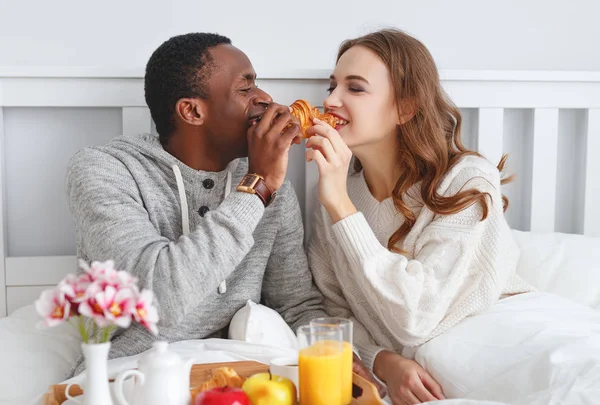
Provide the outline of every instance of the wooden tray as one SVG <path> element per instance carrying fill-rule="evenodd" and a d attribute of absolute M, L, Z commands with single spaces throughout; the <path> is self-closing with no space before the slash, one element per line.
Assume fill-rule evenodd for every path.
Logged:
<path fill-rule="evenodd" d="M 193 364 L 190 376 L 190 389 L 197 387 L 211 378 L 213 370 L 222 367 L 232 367 L 240 376 L 247 377 L 257 373 L 268 372 L 269 366 L 265 364 L 252 361 L 242 361 L 240 362 L 214 363 L 206 364 Z M 356 374 L 353 374 L 353 381 L 354 385 L 353 390 L 354 399 L 351 405 L 381 405 L 382 401 L 375 387 L 369 382 Z M 50 386 L 48 392 L 44 395 L 43 402 L 44 405 L 62 405 L 67 399 L 65 395 L 66 383 Z M 78 385 L 73 385 L 70 390 L 71 396 L 77 396 L 83 393 L 81 389 Z"/>

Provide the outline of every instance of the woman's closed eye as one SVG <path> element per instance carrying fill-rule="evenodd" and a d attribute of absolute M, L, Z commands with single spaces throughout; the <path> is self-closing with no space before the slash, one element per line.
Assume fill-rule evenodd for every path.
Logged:
<path fill-rule="evenodd" d="M 348 88 L 350 92 L 357 93 L 365 92 L 364 91 L 364 89 L 360 87 L 355 86 L 351 86 Z"/>
<path fill-rule="evenodd" d="M 355 93 L 359 93 L 364 92 L 364 89 L 362 87 L 356 86 L 349 86 L 348 89 L 351 92 Z M 337 86 L 332 86 L 327 89 L 327 92 L 330 94 L 335 90 Z"/>

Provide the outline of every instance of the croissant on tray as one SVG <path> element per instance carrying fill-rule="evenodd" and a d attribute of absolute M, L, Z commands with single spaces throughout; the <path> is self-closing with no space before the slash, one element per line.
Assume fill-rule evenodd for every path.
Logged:
<path fill-rule="evenodd" d="M 213 374 L 211 379 L 202 383 L 200 387 L 192 388 L 191 391 L 192 397 L 202 392 L 216 388 L 228 387 L 235 388 L 241 388 L 246 379 L 238 375 L 236 371 L 229 367 L 221 367 L 213 371 Z"/>
<path fill-rule="evenodd" d="M 337 123 L 337 117 L 326 113 L 325 114 L 305 100 L 300 99 L 295 101 L 290 107 L 292 108 L 291 114 L 300 120 L 303 138 L 307 138 L 310 136 L 305 132 L 309 127 L 313 125 L 313 119 L 316 118 L 325 122 L 334 128 Z"/>

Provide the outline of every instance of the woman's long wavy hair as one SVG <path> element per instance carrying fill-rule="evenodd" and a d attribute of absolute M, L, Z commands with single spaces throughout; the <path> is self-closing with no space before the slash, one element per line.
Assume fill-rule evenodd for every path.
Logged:
<path fill-rule="evenodd" d="M 439 194 L 437 190 L 445 174 L 465 155 L 481 156 L 476 152 L 466 149 L 461 140 L 461 113 L 442 88 L 437 68 L 431 54 L 421 42 L 400 30 L 394 29 L 385 29 L 343 42 L 338 52 L 337 61 L 346 51 L 355 46 L 362 46 L 374 52 L 387 66 L 394 89 L 396 104 L 401 117 L 402 100 L 408 100 L 414 107 L 414 116 L 398 128 L 398 162 L 401 174 L 394 187 L 392 197 L 395 206 L 405 217 L 404 224 L 390 237 L 387 248 L 395 252 L 404 253 L 402 249 L 398 246 L 414 225 L 416 218 L 403 199 L 404 194 L 415 184 L 421 180 L 421 194 L 424 204 L 436 214 L 447 215 L 459 212 L 475 203 L 482 204 L 482 221 L 487 217 L 489 208 L 487 199 L 492 197 L 486 193 L 473 189 L 465 189 L 452 196 L 446 197 Z M 503 155 L 497 167 L 503 173 L 507 155 Z M 359 160 L 355 159 L 355 171 L 362 168 Z M 503 195 L 503 209 L 508 207 L 508 199 Z M 509 183 L 513 176 L 502 180 L 501 184 Z"/>

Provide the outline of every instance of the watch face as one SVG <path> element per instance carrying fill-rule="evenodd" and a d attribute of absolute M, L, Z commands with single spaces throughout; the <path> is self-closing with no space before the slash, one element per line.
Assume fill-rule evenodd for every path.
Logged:
<path fill-rule="evenodd" d="M 248 187 L 252 187 L 254 185 L 255 181 L 255 177 L 253 176 L 245 176 L 240 183 L 240 186 Z"/>

